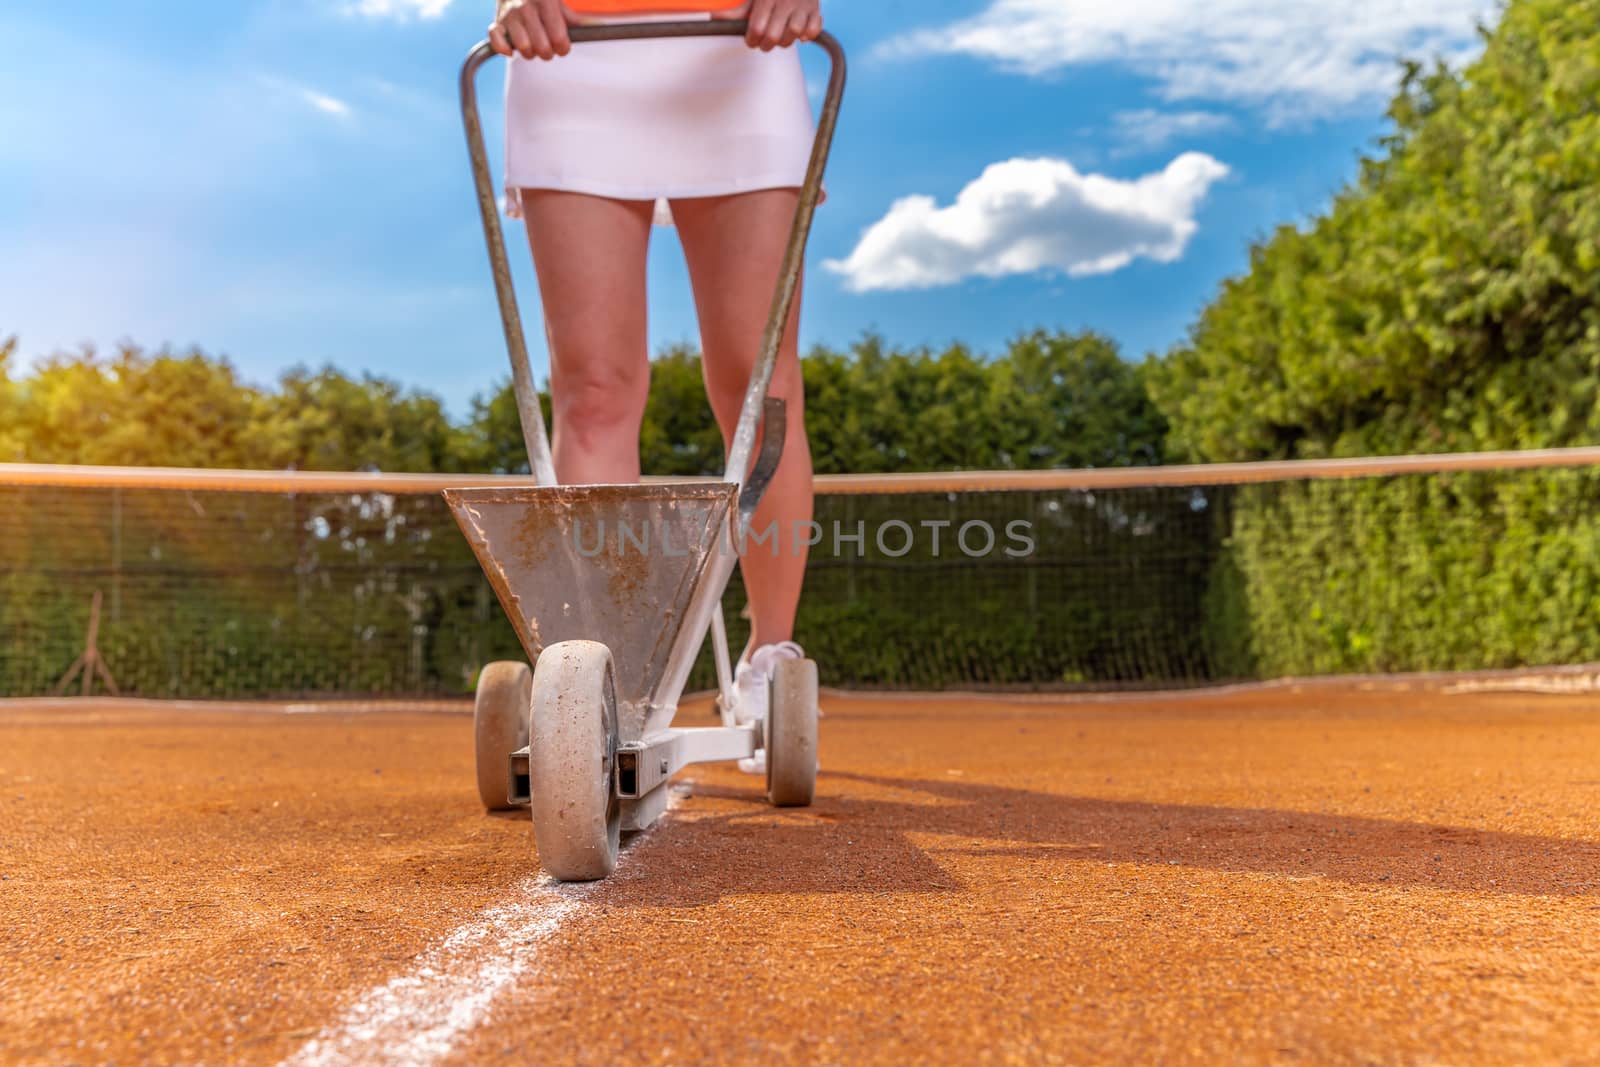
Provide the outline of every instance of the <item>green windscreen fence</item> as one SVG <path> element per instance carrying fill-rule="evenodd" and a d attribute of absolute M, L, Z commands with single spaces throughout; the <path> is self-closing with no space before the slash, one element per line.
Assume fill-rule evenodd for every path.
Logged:
<path fill-rule="evenodd" d="M 1600 661 L 1600 470 L 1590 452 L 1517 457 L 1433 457 L 1317 465 L 871 480 L 861 484 L 822 482 L 797 637 L 820 663 L 826 685 L 863 688 L 1113 689 L 1182 687 L 1279 676 L 1567 665 Z M 469 694 L 483 663 L 525 656 L 442 499 L 401 479 L 322 477 L 303 491 L 291 476 L 265 491 L 213 475 L 149 489 L 109 473 L 87 485 L 81 471 L 55 482 L 35 468 L 25 478 L 0 466 L 0 697 L 50 694 L 84 650 L 95 593 L 101 594 L 98 648 L 121 693 L 154 698 L 435 697 Z M 744 590 L 736 577 L 725 604 L 736 649 L 747 636 Z M 691 684 L 708 688 L 714 681 L 707 649 Z"/>

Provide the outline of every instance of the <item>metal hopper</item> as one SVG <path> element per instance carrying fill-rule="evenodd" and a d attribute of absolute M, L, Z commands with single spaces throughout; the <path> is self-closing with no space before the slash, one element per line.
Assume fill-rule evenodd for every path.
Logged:
<path fill-rule="evenodd" d="M 731 523 L 739 487 L 725 482 L 660 485 L 447 490 L 445 497 L 532 662 L 549 646 L 572 640 L 590 640 L 629 652 L 615 663 L 618 710 L 623 739 L 633 739 L 670 724 L 671 707 L 665 708 L 665 722 L 649 723 L 651 706 L 670 703 L 658 699 L 671 654 L 690 613 L 691 602 L 717 553 L 732 554 Z"/>

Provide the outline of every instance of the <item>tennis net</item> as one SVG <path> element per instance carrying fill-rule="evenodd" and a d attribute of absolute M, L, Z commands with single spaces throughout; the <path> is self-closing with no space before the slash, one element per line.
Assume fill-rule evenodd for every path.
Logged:
<path fill-rule="evenodd" d="M 863 688 L 1165 688 L 1280 676 L 1567 665 L 1600 661 L 1600 448 L 1557 451 L 1116 470 L 820 478 L 815 540 L 797 635 L 834 685 Z M 528 484 L 518 479 L 0 466 L 0 697 L 50 694 L 83 654 L 98 593 L 97 651 L 121 693 L 162 699 L 467 695 L 481 665 L 524 655 L 438 492 L 449 484 Z M 736 578 L 726 598 L 735 648 L 745 639 L 744 593 Z M 708 687 L 714 675 L 704 652 L 693 684 Z"/>

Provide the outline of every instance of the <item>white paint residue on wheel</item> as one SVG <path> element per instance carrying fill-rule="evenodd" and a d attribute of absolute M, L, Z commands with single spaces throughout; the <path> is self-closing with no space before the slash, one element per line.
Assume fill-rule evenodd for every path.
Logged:
<path fill-rule="evenodd" d="M 283 1062 L 283 1067 L 332 1067 L 336 1065 L 375 1064 L 416 1067 L 435 1064 L 447 1056 L 460 1038 L 481 1026 L 496 998 L 541 966 L 541 948 L 562 926 L 588 909 L 587 899 L 606 883 L 561 884 L 544 877 L 519 882 L 512 899 L 487 910 L 453 932 L 418 959 L 413 969 L 366 993 L 336 1021 Z M 617 871 L 622 872 L 628 856 L 647 835 L 640 835 L 630 842 Z M 679 793 L 674 789 L 668 808 L 675 807 Z"/>

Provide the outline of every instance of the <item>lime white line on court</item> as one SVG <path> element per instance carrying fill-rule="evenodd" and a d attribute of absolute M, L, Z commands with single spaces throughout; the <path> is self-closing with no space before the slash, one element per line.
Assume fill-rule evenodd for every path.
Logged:
<path fill-rule="evenodd" d="M 588 887 L 563 886 L 530 878 L 519 884 L 513 899 L 484 911 L 424 954 L 409 971 L 366 993 L 334 1023 L 283 1062 L 286 1067 L 330 1067 L 337 1064 L 391 1064 L 400 1067 L 419 1067 L 436 1063 L 483 1020 L 496 997 L 539 966 L 541 945 L 581 908 Z"/>
<path fill-rule="evenodd" d="M 589 909 L 587 900 L 606 883 L 560 884 L 542 876 L 519 881 L 510 900 L 485 910 L 422 955 L 410 970 L 365 993 L 334 1022 L 282 1062 L 282 1067 L 332 1067 L 336 1065 L 381 1064 L 397 1067 L 428 1067 L 445 1059 L 460 1039 L 484 1023 L 496 998 L 540 970 L 542 947 L 566 924 Z M 649 832 L 632 840 L 619 859 L 619 872 L 623 867 Z M 679 795 L 674 790 L 670 804 L 675 807 Z"/>

